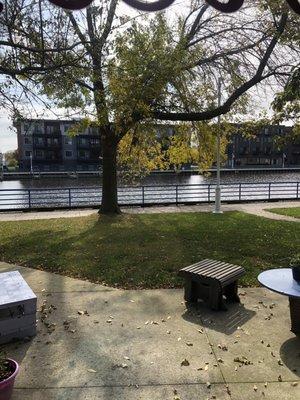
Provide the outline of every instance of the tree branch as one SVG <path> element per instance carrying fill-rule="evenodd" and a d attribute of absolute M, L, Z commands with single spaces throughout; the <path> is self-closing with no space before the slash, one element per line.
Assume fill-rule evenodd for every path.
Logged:
<path fill-rule="evenodd" d="M 236 101 L 240 97 L 254 86 L 273 74 L 264 76 L 263 75 L 264 70 L 270 58 L 272 53 L 285 29 L 288 16 L 285 12 L 281 18 L 278 27 L 265 52 L 259 64 L 254 76 L 246 82 L 238 87 L 219 108 L 218 107 L 200 112 L 178 113 L 174 112 L 167 113 L 159 111 L 154 111 L 152 114 L 155 119 L 175 121 L 199 121 L 208 120 L 229 112 L 232 106 Z"/>

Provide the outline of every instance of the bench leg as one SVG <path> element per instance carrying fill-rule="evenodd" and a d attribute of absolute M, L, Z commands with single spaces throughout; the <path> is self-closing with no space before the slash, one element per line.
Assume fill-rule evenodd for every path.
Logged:
<path fill-rule="evenodd" d="M 300 335 L 300 299 L 298 298 L 289 297 L 290 310 L 291 322 L 291 331 L 296 335 Z"/>
<path fill-rule="evenodd" d="M 224 294 L 228 301 L 240 303 L 240 299 L 238 295 L 238 282 L 236 281 L 232 283 L 225 287 L 224 292 Z"/>
<path fill-rule="evenodd" d="M 222 290 L 220 287 L 216 286 L 211 286 L 210 290 L 209 301 L 209 305 L 211 309 L 216 311 L 223 310 L 227 310 L 227 309 L 224 303 L 223 298 Z"/>
<path fill-rule="evenodd" d="M 186 302 L 197 302 L 197 286 L 195 282 L 189 279 L 186 279 L 185 282 L 185 287 L 184 298 Z"/>

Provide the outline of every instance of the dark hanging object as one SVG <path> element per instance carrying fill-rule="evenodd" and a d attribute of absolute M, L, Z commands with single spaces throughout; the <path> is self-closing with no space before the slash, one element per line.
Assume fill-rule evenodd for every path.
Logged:
<path fill-rule="evenodd" d="M 77 10 L 82 9 L 86 7 L 91 4 L 93 0 L 48 0 L 52 3 L 57 6 L 61 7 L 65 9 L 72 10 Z"/>
<path fill-rule="evenodd" d="M 141 0 L 123 0 L 125 3 L 132 7 L 141 11 L 152 12 L 159 11 L 164 9 L 170 6 L 176 0 L 158 0 L 154 2 L 147 3 Z"/>
<path fill-rule="evenodd" d="M 175 0 L 158 0 L 154 2 L 147 3 L 142 0 L 123 0 L 124 2 L 132 7 L 142 11 L 146 11 L 151 12 L 163 10 L 173 4 Z M 218 0 L 205 0 L 207 4 L 213 7 L 219 11 L 226 13 L 230 13 L 238 11 L 242 6 L 244 4 L 244 0 L 230 0 L 226 3 L 223 3 Z M 93 0 L 48 0 L 57 6 L 67 9 L 72 10 L 77 10 L 82 9 L 90 5 Z M 300 4 L 299 0 L 286 0 L 289 5 L 294 12 L 300 15 Z M 0 12 L 4 11 L 3 10 L 3 3 L 0 2 Z"/>
<path fill-rule="evenodd" d="M 245 0 L 230 0 L 226 3 L 221 3 L 220 1 L 216 0 L 206 0 L 207 3 L 219 11 L 226 13 L 230 13 L 238 11 L 243 5 L 244 1 Z"/>
<path fill-rule="evenodd" d="M 293 10 L 296 13 L 300 15 L 300 5 L 299 0 L 286 0 L 289 5 Z"/>

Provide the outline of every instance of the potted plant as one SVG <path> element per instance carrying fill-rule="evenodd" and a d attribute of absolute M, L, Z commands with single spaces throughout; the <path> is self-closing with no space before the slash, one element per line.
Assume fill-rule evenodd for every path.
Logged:
<path fill-rule="evenodd" d="M 292 268 L 293 278 L 298 282 L 300 282 L 300 253 L 296 255 L 290 260 L 290 267 Z"/>
<path fill-rule="evenodd" d="M 0 400 L 10 400 L 11 398 L 15 379 L 18 373 L 19 367 L 17 362 L 11 359 L 5 357 L 0 350 Z"/>

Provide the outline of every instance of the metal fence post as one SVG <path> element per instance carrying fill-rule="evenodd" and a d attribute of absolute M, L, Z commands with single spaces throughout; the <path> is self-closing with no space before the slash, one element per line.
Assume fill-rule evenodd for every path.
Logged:
<path fill-rule="evenodd" d="M 208 201 L 210 204 L 211 190 L 211 184 L 208 184 Z"/>
<path fill-rule="evenodd" d="M 299 182 L 297 182 L 297 188 L 296 195 L 296 199 L 300 198 L 299 197 Z"/>
<path fill-rule="evenodd" d="M 176 185 L 176 206 L 178 203 L 178 185 Z"/>
<path fill-rule="evenodd" d="M 269 191 L 268 198 L 270 201 L 271 197 L 271 181 L 269 184 Z"/>
<path fill-rule="evenodd" d="M 239 183 L 239 201 L 241 201 L 242 197 L 242 185 L 243 184 Z"/>
<path fill-rule="evenodd" d="M 72 203 L 71 194 L 71 188 L 68 189 L 69 193 L 69 206 L 71 209 L 71 201 Z"/>
<path fill-rule="evenodd" d="M 145 195 L 144 186 L 142 186 L 142 205 L 144 208 L 145 199 Z"/>
<path fill-rule="evenodd" d="M 31 191 L 29 188 L 28 193 L 28 204 L 30 210 L 31 208 Z"/>

